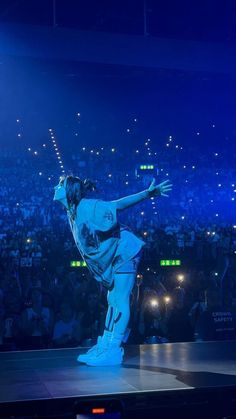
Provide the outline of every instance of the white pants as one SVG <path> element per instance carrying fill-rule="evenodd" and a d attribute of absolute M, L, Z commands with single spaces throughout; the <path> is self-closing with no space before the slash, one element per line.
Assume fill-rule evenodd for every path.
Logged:
<path fill-rule="evenodd" d="M 130 296 L 135 282 L 138 265 L 140 258 L 140 254 L 134 258 L 124 264 L 118 272 L 114 274 L 114 282 L 113 289 L 107 293 L 108 309 L 105 324 L 105 330 L 119 334 L 123 335 L 124 334 L 128 324 L 130 316 Z"/>

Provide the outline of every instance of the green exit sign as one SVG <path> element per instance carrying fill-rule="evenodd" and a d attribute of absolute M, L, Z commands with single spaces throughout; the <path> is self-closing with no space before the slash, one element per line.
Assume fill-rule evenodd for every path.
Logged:
<path fill-rule="evenodd" d="M 154 165 L 140 165 L 140 170 L 154 170 L 155 166 L 154 168 Z"/>
<path fill-rule="evenodd" d="M 70 261 L 70 267 L 77 267 L 75 268 L 80 267 L 86 267 L 87 265 L 85 261 L 79 261 L 73 260 L 75 261 Z"/>
<path fill-rule="evenodd" d="M 160 260 L 160 266 L 181 266 L 181 260 Z"/>

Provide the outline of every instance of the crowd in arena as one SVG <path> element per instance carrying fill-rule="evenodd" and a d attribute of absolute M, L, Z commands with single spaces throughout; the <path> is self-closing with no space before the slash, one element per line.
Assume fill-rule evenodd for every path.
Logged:
<path fill-rule="evenodd" d="M 161 197 L 145 201 L 120 213 L 118 217 L 119 222 L 129 226 L 146 243 L 131 301 L 131 317 L 125 343 L 154 343 L 232 338 L 236 336 L 236 277 L 235 258 L 236 254 L 235 195 L 236 183 L 234 186 L 235 170 L 226 150 L 210 155 L 197 152 L 192 145 L 184 155 L 174 146 L 171 136 L 166 143 L 170 145 L 157 153 L 152 150 L 151 141 L 147 140 L 142 149 L 135 149 L 129 152 L 109 148 L 93 149 L 81 148 L 68 163 L 69 170 L 83 179 L 89 177 L 97 182 L 97 189 L 92 196 L 99 199 L 111 200 L 146 189 L 153 177 L 161 180 L 170 178 L 174 186 L 170 198 Z M 56 166 L 52 169 L 52 155 L 46 150 L 50 143 L 35 155 L 29 151 L 4 151 L 0 158 L 0 350 L 14 350 L 79 346 L 90 346 L 103 331 L 106 311 L 106 290 L 91 277 L 86 267 L 79 263 L 75 266 L 72 262 L 82 260 L 74 243 L 69 227 L 66 213 L 60 205 L 53 201 L 53 186 L 57 185 L 60 172 Z M 154 164 L 154 170 L 147 171 L 140 169 L 140 164 Z M 161 267 L 160 260 L 180 260 L 179 265 L 168 262 Z M 216 328 L 216 323 L 224 326 Z M 195 155 L 195 160 L 189 157 Z"/>

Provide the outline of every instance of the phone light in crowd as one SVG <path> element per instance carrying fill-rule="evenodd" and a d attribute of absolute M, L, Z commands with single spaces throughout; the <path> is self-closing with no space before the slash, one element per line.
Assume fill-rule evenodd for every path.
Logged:
<path fill-rule="evenodd" d="M 181 260 L 160 260 L 160 266 L 181 266 Z"/>
<path fill-rule="evenodd" d="M 233 225 L 233 228 L 236 229 L 236 225 Z"/>
<path fill-rule="evenodd" d="M 172 301 L 171 300 L 169 296 L 165 296 L 164 298 L 164 302 L 167 304 L 168 304 Z"/>
<path fill-rule="evenodd" d="M 27 238 L 26 242 L 29 243 L 31 243 L 31 239 L 29 238 Z"/>
<path fill-rule="evenodd" d="M 85 261 L 81 261 L 73 260 L 74 261 L 70 261 L 70 267 L 77 267 L 75 268 L 80 267 L 78 268 L 82 267 L 86 267 L 87 265 Z"/>
<path fill-rule="evenodd" d="M 106 409 L 104 408 L 93 408 L 92 410 L 92 414 L 105 414 L 106 413 Z"/>
<path fill-rule="evenodd" d="M 214 275 L 217 276 L 218 276 L 218 272 L 215 272 Z"/>
<path fill-rule="evenodd" d="M 177 279 L 179 283 L 182 283 L 183 282 L 185 278 L 183 274 L 179 274 L 178 276 L 177 274 Z"/>
<path fill-rule="evenodd" d="M 159 304 L 157 299 L 153 299 L 151 300 L 150 301 L 150 305 L 153 307 L 158 307 Z"/>

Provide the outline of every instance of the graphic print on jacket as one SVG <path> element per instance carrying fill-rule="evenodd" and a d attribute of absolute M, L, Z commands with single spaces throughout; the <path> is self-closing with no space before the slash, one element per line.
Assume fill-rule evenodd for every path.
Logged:
<path fill-rule="evenodd" d="M 81 226 L 81 238 L 83 239 L 85 247 L 87 248 L 91 248 L 90 247 L 98 249 L 99 245 L 99 240 L 95 230 L 93 230 L 85 223 L 84 222 Z"/>

